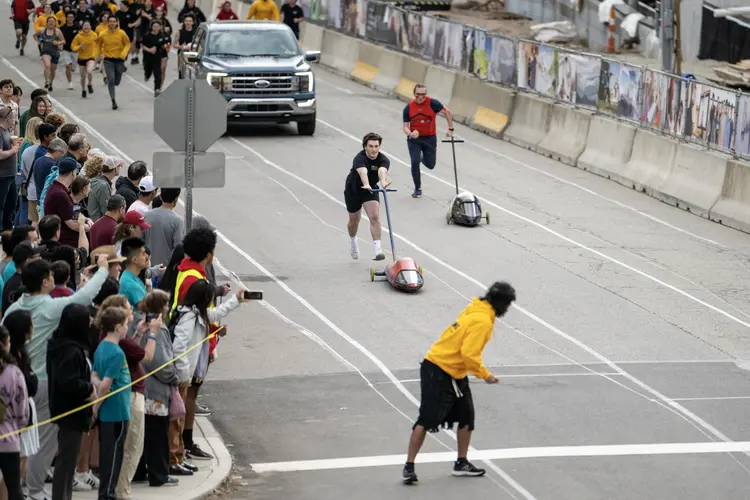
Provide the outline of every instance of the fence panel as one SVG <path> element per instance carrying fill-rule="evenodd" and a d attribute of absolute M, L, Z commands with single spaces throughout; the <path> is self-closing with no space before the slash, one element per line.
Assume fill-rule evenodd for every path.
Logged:
<path fill-rule="evenodd" d="M 487 80 L 507 86 L 515 87 L 517 82 L 515 48 L 515 39 L 494 34 L 486 37 L 486 44 L 490 46 L 487 62 Z"/>
<path fill-rule="evenodd" d="M 642 84 L 642 68 L 627 64 L 602 58 L 599 81 L 598 108 L 600 112 L 626 120 L 640 122 L 640 91 Z"/>
<path fill-rule="evenodd" d="M 600 57 L 562 49 L 558 49 L 558 61 L 557 80 L 555 92 L 555 97 L 564 102 L 591 109 L 597 109 L 597 98 L 599 90 L 599 84 L 601 61 Z"/>

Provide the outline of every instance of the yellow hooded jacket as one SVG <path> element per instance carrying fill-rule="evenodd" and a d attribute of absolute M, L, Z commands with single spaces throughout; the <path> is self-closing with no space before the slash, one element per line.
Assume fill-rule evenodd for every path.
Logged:
<path fill-rule="evenodd" d="M 280 12 L 274 0 L 255 0 L 251 5 L 246 18 L 248 20 L 254 19 L 259 20 L 272 20 L 280 23 Z"/>
<path fill-rule="evenodd" d="M 131 43 L 126 33 L 122 29 L 118 28 L 113 31 L 108 29 L 104 31 L 98 36 L 99 52 L 104 58 L 127 59 L 130 49 Z"/>
<path fill-rule="evenodd" d="M 487 379 L 491 374 L 482 362 L 482 352 L 493 332 L 496 313 L 490 304 L 475 297 L 471 304 L 466 307 L 459 315 L 456 322 L 445 330 L 438 341 L 434 343 L 425 359 L 435 364 L 457 381 L 462 379 L 470 373 L 483 380 Z"/>
<path fill-rule="evenodd" d="M 91 29 L 88 34 L 82 31 L 79 32 L 72 41 L 71 46 L 72 51 L 78 53 L 78 60 L 85 60 L 96 59 L 98 56 L 98 45 L 97 41 L 98 37 L 96 33 Z"/>

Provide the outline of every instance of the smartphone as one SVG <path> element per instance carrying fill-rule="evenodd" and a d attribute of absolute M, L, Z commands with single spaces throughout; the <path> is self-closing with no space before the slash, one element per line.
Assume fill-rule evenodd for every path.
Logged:
<path fill-rule="evenodd" d="M 263 300 L 263 292 L 261 291 L 249 291 L 245 290 L 243 295 L 245 299 L 250 300 Z"/>
<path fill-rule="evenodd" d="M 149 323 L 158 318 L 159 314 L 153 313 L 147 313 L 146 318 L 146 323 Z"/>

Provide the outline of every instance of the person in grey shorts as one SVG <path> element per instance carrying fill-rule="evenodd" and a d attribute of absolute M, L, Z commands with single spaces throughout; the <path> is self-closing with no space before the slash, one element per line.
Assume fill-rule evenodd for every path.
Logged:
<path fill-rule="evenodd" d="M 112 103 L 112 110 L 118 109 L 116 98 L 115 88 L 121 83 L 122 75 L 126 70 L 125 61 L 130 51 L 131 43 L 126 33 L 118 27 L 118 19 L 114 16 L 110 16 L 108 20 L 108 29 L 102 32 L 97 41 L 99 45 L 100 52 L 104 60 L 104 67 L 107 80 L 107 84 Z"/>

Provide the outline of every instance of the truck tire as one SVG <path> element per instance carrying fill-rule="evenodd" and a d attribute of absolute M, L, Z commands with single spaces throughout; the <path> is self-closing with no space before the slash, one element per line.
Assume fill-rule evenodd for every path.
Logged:
<path fill-rule="evenodd" d="M 313 115 L 313 119 L 310 121 L 301 122 L 297 122 L 298 135 L 310 136 L 314 135 L 315 130 L 316 126 L 316 120 Z"/>

